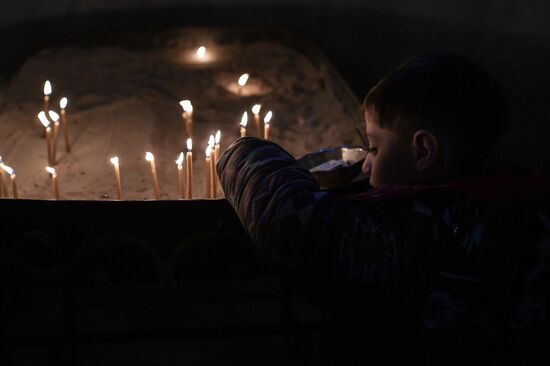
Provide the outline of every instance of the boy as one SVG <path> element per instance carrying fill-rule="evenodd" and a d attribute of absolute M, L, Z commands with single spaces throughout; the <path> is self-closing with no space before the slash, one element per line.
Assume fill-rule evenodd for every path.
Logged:
<path fill-rule="evenodd" d="M 322 361 L 326 364 L 409 361 L 439 364 L 478 362 L 484 359 L 497 363 L 523 361 L 534 353 L 548 334 L 550 229 L 548 182 L 538 178 L 510 175 L 485 175 L 484 164 L 492 146 L 506 127 L 508 115 L 505 99 L 496 83 L 473 62 L 453 54 L 431 53 L 412 58 L 386 76 L 368 94 L 363 105 L 369 146 L 363 169 L 374 188 L 358 196 L 346 197 L 321 191 L 309 172 L 299 168 L 293 158 L 276 144 L 252 138 L 239 139 L 225 152 L 217 167 L 225 193 L 260 252 L 277 263 L 291 277 L 297 288 L 323 311 Z"/>

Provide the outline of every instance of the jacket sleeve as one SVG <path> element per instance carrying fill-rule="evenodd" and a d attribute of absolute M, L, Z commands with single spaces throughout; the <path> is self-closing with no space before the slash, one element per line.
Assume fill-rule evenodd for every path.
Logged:
<path fill-rule="evenodd" d="M 387 217 L 376 207 L 364 202 L 321 191 L 311 174 L 298 166 L 294 158 L 275 143 L 248 137 L 237 140 L 222 156 L 217 167 L 224 192 L 261 254 L 294 272 L 310 286 L 319 287 L 310 289 L 317 294 L 326 281 L 365 288 L 365 284 L 389 286 L 396 280 L 396 276 L 403 276 L 402 265 L 403 249 L 397 236 L 400 227 L 392 227 L 392 222 L 400 222 Z"/>

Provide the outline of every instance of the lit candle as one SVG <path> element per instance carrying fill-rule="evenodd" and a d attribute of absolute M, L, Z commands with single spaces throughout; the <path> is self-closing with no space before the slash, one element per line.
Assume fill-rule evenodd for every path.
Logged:
<path fill-rule="evenodd" d="M 246 135 L 246 128 L 248 119 L 248 115 L 246 111 L 245 111 L 241 119 L 240 125 L 241 125 L 240 131 L 240 135 L 241 137 L 245 137 Z"/>
<path fill-rule="evenodd" d="M 268 112 L 264 118 L 264 126 L 265 124 L 264 131 L 264 136 L 265 140 L 267 140 L 269 139 L 269 135 L 270 123 L 272 116 L 272 111 L 268 111 Z"/>
<path fill-rule="evenodd" d="M 59 122 L 59 114 L 52 110 L 49 110 L 48 113 L 50 119 L 54 121 L 53 143 L 52 154 L 52 162 L 51 164 L 55 165 L 56 163 L 56 156 L 57 146 L 59 127 L 60 123 Z"/>
<path fill-rule="evenodd" d="M 9 197 L 9 194 L 7 182 L 4 173 L 4 166 L 5 166 L 0 156 L 0 180 L 1 184 L 0 189 L 0 197 Z"/>
<path fill-rule="evenodd" d="M 12 188 L 13 198 L 17 199 L 18 197 L 17 187 L 16 182 L 16 176 L 15 172 L 11 167 L 7 166 L 2 163 L 0 163 L 1 166 L 4 171 L 10 175 L 11 182 L 12 184 Z M 7 191 L 7 187 L 6 190 L 6 197 L 8 196 Z"/>
<path fill-rule="evenodd" d="M 48 159 L 48 164 L 53 166 L 52 162 L 52 158 L 51 153 L 52 155 L 51 148 L 51 130 L 50 123 L 48 120 L 44 111 L 42 111 L 38 114 L 38 118 L 45 128 L 47 141 Z"/>
<path fill-rule="evenodd" d="M 49 99 L 52 92 L 52 88 L 51 84 L 49 80 L 46 80 L 45 84 L 44 82 L 43 94 L 44 92 L 44 111 L 48 111 L 49 109 Z"/>
<path fill-rule="evenodd" d="M 63 127 L 64 138 L 65 148 L 66 152 L 70 153 L 71 149 L 70 148 L 68 130 L 67 122 L 66 117 L 66 113 L 65 109 L 68 103 L 67 97 L 63 97 L 60 101 L 60 109 L 61 119 Z"/>
<path fill-rule="evenodd" d="M 122 198 L 121 182 L 119 164 L 119 158 L 116 156 L 112 158 L 111 157 L 110 162 L 113 164 L 114 168 L 116 185 L 117 195 L 118 199 L 121 200 Z"/>
<path fill-rule="evenodd" d="M 244 73 L 239 77 L 238 82 L 239 87 L 238 92 L 240 96 L 249 78 L 249 74 L 248 73 Z"/>
<path fill-rule="evenodd" d="M 46 167 L 46 171 L 51 174 L 52 180 L 52 185 L 54 196 L 56 200 L 59 200 L 59 190 L 57 176 L 56 170 L 52 167 L 48 167 L 50 166 Z"/>
<path fill-rule="evenodd" d="M 213 185 L 212 183 L 213 181 L 211 165 L 212 167 L 212 161 L 211 157 L 212 149 L 210 145 L 208 145 L 205 152 L 206 158 L 206 190 L 208 198 L 213 198 Z"/>
<path fill-rule="evenodd" d="M 219 129 L 216 133 L 215 138 L 215 145 L 214 152 L 215 162 L 217 165 L 217 163 L 219 159 L 220 149 L 221 132 Z"/>
<path fill-rule="evenodd" d="M 193 179 L 192 158 L 192 139 L 188 137 L 187 142 L 187 148 L 188 150 L 186 156 L 187 178 L 187 196 L 190 200 L 192 198 L 193 188 Z"/>
<path fill-rule="evenodd" d="M 175 162 L 177 164 L 178 172 L 178 178 L 179 186 L 180 198 L 183 199 L 185 198 L 184 181 L 183 170 L 183 166 L 182 166 L 184 159 L 184 154 L 182 151 Z"/>
<path fill-rule="evenodd" d="M 155 191 L 155 196 L 157 200 L 160 199 L 160 193 L 157 175 L 155 161 L 154 156 L 151 152 L 146 152 L 146 160 L 150 162 L 151 169 L 151 173 L 154 191 Z"/>
<path fill-rule="evenodd" d="M 201 46 L 197 49 L 196 54 L 199 59 L 203 59 L 205 57 L 206 49 L 204 46 Z"/>
<path fill-rule="evenodd" d="M 254 115 L 258 133 L 258 137 L 262 138 L 260 137 L 264 134 L 262 134 L 260 122 L 260 117 L 259 112 L 260 114 L 261 105 L 259 104 L 257 104 L 252 107 L 252 111 Z"/>
<path fill-rule="evenodd" d="M 190 100 L 184 100 L 180 101 L 180 103 L 181 107 L 182 105 L 183 111 L 182 116 L 184 121 L 186 133 L 188 138 L 192 138 L 193 134 L 193 108 L 192 104 Z"/>
<path fill-rule="evenodd" d="M 216 198 L 217 192 L 217 176 L 215 170 L 215 166 L 217 161 L 216 158 L 216 140 L 214 136 L 210 135 L 208 143 L 208 145 L 210 148 L 210 152 L 213 156 L 211 157 L 210 166 L 209 168 L 211 172 L 212 192 L 212 198 Z M 217 137 L 218 135 L 218 144 L 219 142 L 219 137 L 220 131 L 218 130 L 216 134 Z M 218 148 L 219 150 L 219 145 Z"/>

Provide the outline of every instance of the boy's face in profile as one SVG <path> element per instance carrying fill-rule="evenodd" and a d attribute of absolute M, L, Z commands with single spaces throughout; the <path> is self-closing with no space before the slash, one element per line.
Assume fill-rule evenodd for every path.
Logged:
<path fill-rule="evenodd" d="M 399 136 L 396 131 L 390 128 L 381 128 L 374 112 L 368 108 L 364 112 L 366 127 L 366 132 L 369 143 L 369 152 L 364 162 L 362 169 L 365 174 L 370 175 L 370 184 L 375 188 L 381 186 L 399 184 L 412 184 L 418 182 L 419 176 L 413 157 L 413 149 L 407 136 Z"/>

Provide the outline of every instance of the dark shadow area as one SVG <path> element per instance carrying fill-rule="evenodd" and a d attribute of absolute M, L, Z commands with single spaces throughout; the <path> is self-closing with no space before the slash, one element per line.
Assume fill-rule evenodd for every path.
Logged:
<path fill-rule="evenodd" d="M 0 243 L 2 303 L 0 314 L 2 334 L 2 364 L 43 364 L 44 360 L 58 364 L 90 364 L 130 360 L 134 363 L 145 364 L 179 359 L 206 364 L 224 364 L 221 360 L 234 359 L 243 364 L 265 363 L 267 357 L 273 360 L 269 364 L 287 364 L 292 358 L 284 336 L 289 325 L 289 315 L 283 315 L 288 297 L 277 272 L 264 265 L 251 245 L 231 207 L 225 200 L 196 201 L 112 202 L 0 200 L 0 216 L 10 221 Z M 315 323 L 297 324 L 293 320 L 295 334 L 304 334 L 306 344 L 315 332 Z M 231 344 L 250 344 L 256 351 L 245 353 Z M 143 359 L 135 355 L 147 348 L 147 356 Z"/>

